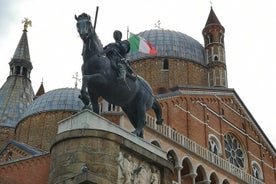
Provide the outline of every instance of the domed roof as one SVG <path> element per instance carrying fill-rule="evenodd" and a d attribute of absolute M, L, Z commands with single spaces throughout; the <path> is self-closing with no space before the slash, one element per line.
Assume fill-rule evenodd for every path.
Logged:
<path fill-rule="evenodd" d="M 155 29 L 153 30 L 149 30 L 139 33 L 138 35 L 142 37 L 146 40 L 151 43 L 153 47 L 157 50 L 157 54 L 155 55 L 144 54 L 139 52 L 133 52 L 128 54 L 128 59 L 131 61 L 155 57 L 167 57 L 184 59 L 193 61 L 199 63 L 203 65 L 206 65 L 205 58 L 205 51 L 203 46 L 197 41 L 191 37 L 185 34 L 179 32 L 168 30 L 159 29 Z"/>
<path fill-rule="evenodd" d="M 48 92 L 34 100 L 28 107 L 22 118 L 23 119 L 33 114 L 40 113 L 38 112 L 55 111 L 61 110 L 70 111 L 77 111 L 81 110 L 84 106 L 82 102 L 78 97 L 80 93 L 80 90 L 75 88 L 62 88 L 60 89 L 56 89 Z"/>

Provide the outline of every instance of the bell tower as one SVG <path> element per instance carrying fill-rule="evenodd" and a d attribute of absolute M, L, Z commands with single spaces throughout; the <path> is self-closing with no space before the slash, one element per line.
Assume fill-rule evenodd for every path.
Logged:
<path fill-rule="evenodd" d="M 24 24 L 24 29 L 22 35 L 11 60 L 9 63 L 10 67 L 10 73 L 6 81 L 0 89 L 0 148 L 8 139 L 12 139 L 14 134 L 14 130 L 18 122 L 25 111 L 30 102 L 32 102 L 34 95 L 33 89 L 31 84 L 30 75 L 31 71 L 33 67 L 30 58 L 27 34 L 27 27 L 32 23 L 27 19 L 25 19 Z"/>
<path fill-rule="evenodd" d="M 215 13 L 214 12 L 212 6 L 205 26 L 202 32 L 204 39 L 204 43 L 206 55 L 207 64 L 208 68 L 208 85 L 211 87 L 228 87 L 227 76 L 226 62 L 225 53 L 224 37 L 225 29 L 220 23 Z"/>
<path fill-rule="evenodd" d="M 24 28 L 23 33 L 16 49 L 12 59 L 10 63 L 9 62 L 10 68 L 10 76 L 19 76 L 24 77 L 28 79 L 30 79 L 30 74 L 33 67 L 32 68 L 32 64 L 30 60 L 30 56 L 28 43 L 27 34 L 27 29 L 28 25 L 31 25 L 31 21 L 27 19 L 25 19 L 24 24 Z"/>

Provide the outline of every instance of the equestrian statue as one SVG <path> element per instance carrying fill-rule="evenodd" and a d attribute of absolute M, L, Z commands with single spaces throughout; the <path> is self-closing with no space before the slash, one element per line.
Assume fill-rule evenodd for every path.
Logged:
<path fill-rule="evenodd" d="M 121 41 L 122 35 L 120 31 L 114 31 L 113 35 L 115 42 L 103 47 L 92 25 L 89 14 L 84 13 L 78 16 L 74 15 L 77 22 L 77 30 L 83 42 L 83 48 L 82 55 L 83 59 L 82 72 L 82 84 L 80 98 L 84 104 L 84 108 L 88 108 L 92 107 L 93 112 L 99 114 L 98 98 L 102 97 L 108 102 L 115 105 L 120 106 L 127 116 L 135 129 L 132 133 L 140 137 L 143 137 L 143 129 L 146 124 L 146 111 L 152 108 L 156 114 L 157 124 L 162 124 L 162 108 L 153 94 L 150 86 L 142 77 L 135 75 L 125 57 L 130 49 L 130 45 L 127 40 Z"/>

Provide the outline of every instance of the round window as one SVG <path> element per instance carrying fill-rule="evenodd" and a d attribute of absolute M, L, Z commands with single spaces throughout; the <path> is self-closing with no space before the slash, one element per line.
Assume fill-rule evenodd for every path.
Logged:
<path fill-rule="evenodd" d="M 244 168 L 244 161 L 245 161 L 244 157 L 244 153 L 242 148 L 237 139 L 233 136 L 229 134 L 228 134 L 224 136 L 225 148 L 225 153 L 227 161 L 228 161 L 232 164 L 238 167 L 239 168 Z"/>

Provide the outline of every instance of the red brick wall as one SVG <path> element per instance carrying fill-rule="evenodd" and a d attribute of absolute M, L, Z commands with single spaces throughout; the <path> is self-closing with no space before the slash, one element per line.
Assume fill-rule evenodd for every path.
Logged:
<path fill-rule="evenodd" d="M 159 88 L 165 88 L 168 92 L 170 88 L 171 88 L 177 85 L 185 85 L 204 86 L 208 86 L 207 69 L 201 65 L 197 64 L 193 62 L 188 62 L 183 60 L 177 59 L 168 59 L 169 65 L 169 69 L 164 71 L 163 66 L 163 58 L 156 58 L 154 59 L 147 59 L 142 61 L 138 61 L 132 62 L 132 68 L 134 69 L 135 73 L 141 76 L 148 82 L 149 82 L 155 94 L 157 94 Z"/>
<path fill-rule="evenodd" d="M 22 121 L 17 127 L 16 130 L 16 140 L 20 142 L 22 142 L 34 147 L 45 150 L 49 151 L 51 144 L 51 140 L 56 136 L 57 130 L 58 122 L 72 115 L 74 113 L 72 112 L 68 112 L 58 111 L 56 112 L 45 112 L 31 116 Z"/>
<path fill-rule="evenodd" d="M 266 183 L 268 183 L 276 181 L 275 177 L 275 173 L 272 168 L 275 167 L 275 159 L 270 151 L 269 152 L 268 146 L 258 133 L 257 127 L 254 127 L 252 120 L 247 113 L 234 96 L 234 92 L 232 95 L 219 96 L 217 99 L 214 95 L 181 95 L 171 98 L 166 98 L 159 101 L 162 107 L 164 123 L 175 129 L 179 132 L 192 140 L 208 149 L 208 135 L 211 134 L 215 135 L 220 141 L 222 148 L 222 157 L 226 160 L 225 152 L 224 137 L 228 132 L 234 135 L 242 146 L 245 154 L 245 170 L 251 174 L 251 165 L 252 161 L 258 162 L 263 172 Z M 171 147 L 169 142 L 162 142 L 162 147 Z M 181 106 L 186 112 L 176 107 L 176 105 Z M 153 136 L 147 133 L 146 133 L 147 137 Z M 198 120 L 192 117 L 192 115 L 199 119 Z M 180 149 L 177 151 L 181 152 L 184 151 Z"/>
<path fill-rule="evenodd" d="M 0 166 L 0 184 L 48 184 L 48 180 L 50 165 L 50 154 L 46 155 L 15 162 L 13 163 Z"/>

